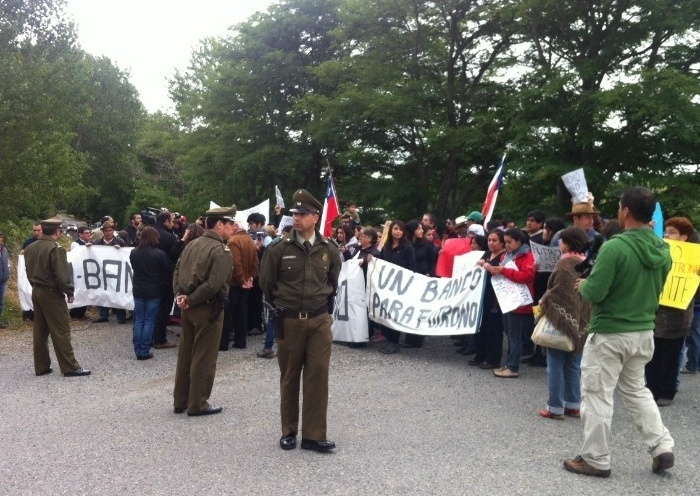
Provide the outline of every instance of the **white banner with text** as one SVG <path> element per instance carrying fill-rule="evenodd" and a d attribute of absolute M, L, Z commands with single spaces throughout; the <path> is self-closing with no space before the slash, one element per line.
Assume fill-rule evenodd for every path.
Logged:
<path fill-rule="evenodd" d="M 478 266 L 474 266 L 452 278 L 431 278 L 400 267 L 380 259 L 372 258 L 368 265 L 366 302 L 370 319 L 393 329 L 409 333 L 425 335 L 438 335 L 471 334 L 477 332 L 481 318 L 481 305 L 484 288 L 484 270 Z"/>
<path fill-rule="evenodd" d="M 73 303 L 68 305 L 70 308 L 88 306 L 92 305 L 133 310 L 134 305 L 132 292 L 133 282 L 133 275 L 129 258 L 132 248 L 117 248 L 109 246 L 82 246 L 67 252 L 67 258 L 72 267 L 75 290 Z M 20 255 L 18 261 L 18 285 L 22 310 L 29 310 L 33 308 L 31 297 L 31 286 L 27 278 L 24 256 Z"/>

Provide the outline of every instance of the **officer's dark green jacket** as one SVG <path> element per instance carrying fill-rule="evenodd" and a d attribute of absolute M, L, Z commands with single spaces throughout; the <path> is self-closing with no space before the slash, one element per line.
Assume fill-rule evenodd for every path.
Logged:
<path fill-rule="evenodd" d="M 328 304 L 336 292 L 341 265 L 340 255 L 337 247 L 317 231 L 315 242 L 308 253 L 293 229 L 287 236 L 269 246 L 266 250 L 260 265 L 259 283 L 267 301 L 277 306 L 297 312 L 313 312 Z"/>
<path fill-rule="evenodd" d="M 228 285 L 232 272 L 232 257 L 230 252 L 219 235 L 212 230 L 207 230 L 201 237 L 194 240 L 187 245 L 177 262 L 173 278 L 173 291 L 175 295 L 186 295 L 191 308 L 211 300 L 221 291 L 228 292 Z"/>
<path fill-rule="evenodd" d="M 70 265 L 67 261 L 66 250 L 56 242 L 51 236 L 44 235 L 26 248 L 24 253 L 27 276 L 31 286 L 60 291 L 70 297 L 74 294 L 74 285 L 72 279 L 72 273 Z"/>

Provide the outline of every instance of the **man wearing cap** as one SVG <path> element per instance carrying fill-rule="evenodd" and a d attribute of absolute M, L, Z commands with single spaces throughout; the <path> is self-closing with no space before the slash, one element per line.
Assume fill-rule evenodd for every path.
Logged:
<path fill-rule="evenodd" d="M 481 224 L 483 221 L 483 216 L 480 212 L 476 211 L 473 211 L 466 216 L 467 223 L 467 227 L 468 227 L 474 224 Z"/>
<path fill-rule="evenodd" d="M 48 347 L 48 338 L 50 334 L 61 372 L 68 377 L 90 375 L 91 371 L 83 369 L 75 359 L 71 342 L 70 323 L 66 300 L 72 304 L 74 297 L 74 287 L 65 249 L 57 242 L 61 234 L 60 228 L 62 220 L 56 217 L 41 221 L 42 235 L 38 240 L 27 247 L 24 254 L 25 258 L 27 277 L 32 287 L 32 299 L 34 310 L 33 335 L 33 347 L 35 374 L 39 377 L 53 372 Z"/>
<path fill-rule="evenodd" d="M 220 338 L 223 322 L 223 310 L 228 292 L 228 282 L 232 273 L 231 255 L 225 244 L 234 232 L 236 205 L 229 207 L 217 207 L 206 212 L 206 230 L 203 235 L 188 244 L 176 264 L 173 277 L 173 290 L 176 302 L 181 311 L 181 333 L 175 379 L 174 398 L 174 412 L 178 414 L 187 410 L 189 416 L 207 415 L 220 413 L 224 408 L 208 404 L 214 381 Z"/>
<path fill-rule="evenodd" d="M 277 308 L 278 314 L 275 323 L 278 345 L 278 362 L 281 374 L 281 421 L 282 435 L 279 446 L 284 450 L 295 449 L 298 430 L 300 377 L 303 373 L 302 449 L 324 452 L 335 448 L 335 443 L 326 439 L 329 367 L 332 341 L 330 313 L 337 287 L 341 261 L 337 247 L 316 229 L 322 206 L 308 191 L 301 189 L 293 194 L 293 229 L 285 238 L 276 238 L 264 254 L 260 271 L 260 286 L 268 302 Z"/>

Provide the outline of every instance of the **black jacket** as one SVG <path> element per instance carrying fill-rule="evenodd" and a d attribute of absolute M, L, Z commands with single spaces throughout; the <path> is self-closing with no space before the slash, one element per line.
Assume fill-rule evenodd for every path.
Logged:
<path fill-rule="evenodd" d="M 153 299 L 161 297 L 161 293 L 171 285 L 171 277 L 170 262 L 166 254 L 158 248 L 152 247 L 134 248 L 130 254 L 130 260 L 133 273 L 133 298 Z"/>
<path fill-rule="evenodd" d="M 408 242 L 401 244 L 397 247 L 393 249 L 389 241 L 381 250 L 380 257 L 384 260 L 409 270 L 416 272 L 417 268 L 415 253 L 413 246 Z"/>

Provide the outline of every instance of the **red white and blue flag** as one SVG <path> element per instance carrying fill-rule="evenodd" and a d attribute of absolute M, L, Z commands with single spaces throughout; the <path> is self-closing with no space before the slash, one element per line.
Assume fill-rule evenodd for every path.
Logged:
<path fill-rule="evenodd" d="M 483 221 L 484 225 L 491 219 L 495 206 L 498 194 L 503 182 L 505 159 L 506 155 L 504 154 L 494 177 L 491 182 L 488 188 L 486 198 L 483 205 L 482 212 L 484 219 Z"/>
<path fill-rule="evenodd" d="M 321 220 L 321 228 L 322 234 L 326 237 L 331 237 L 333 233 L 333 222 L 340 214 L 339 205 L 333 180 L 332 176 L 329 176 L 327 190 Z"/>

